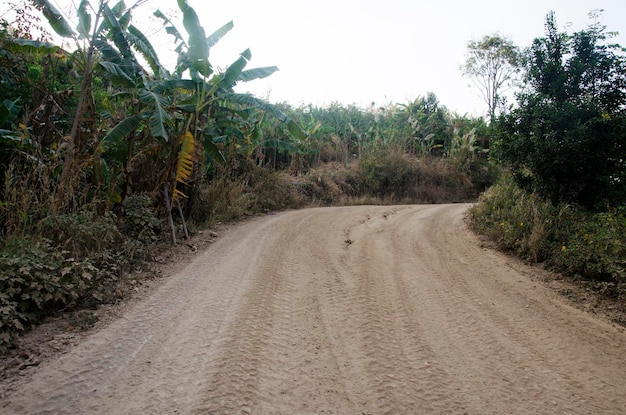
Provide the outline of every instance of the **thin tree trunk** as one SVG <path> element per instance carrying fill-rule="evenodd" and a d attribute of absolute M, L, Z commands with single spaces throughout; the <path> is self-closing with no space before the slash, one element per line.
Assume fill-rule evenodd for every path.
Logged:
<path fill-rule="evenodd" d="M 189 239 L 189 235 L 182 209 L 179 198 L 177 198 L 176 202 L 179 214 L 182 222 L 184 234 L 185 234 L 185 239 Z"/>
<path fill-rule="evenodd" d="M 165 199 L 166 206 L 169 225 L 170 225 L 172 236 L 172 241 L 175 246 L 177 244 L 176 233 L 174 224 L 171 211 L 172 211 L 167 184 L 163 184 L 163 191 Z"/>
<path fill-rule="evenodd" d="M 81 122 L 88 98 L 91 98 L 93 77 L 92 66 L 93 59 L 95 52 L 95 44 L 98 34 L 99 23 L 104 7 L 105 2 L 101 0 L 96 17 L 92 37 L 90 41 L 86 59 L 85 68 L 83 74 L 80 93 L 70 135 L 70 139 L 67 146 L 64 164 L 60 179 L 58 191 L 57 207 L 62 206 L 64 202 L 66 193 L 71 190 L 70 184 L 73 178 L 76 154 L 76 149 L 80 147 L 79 138 Z"/>

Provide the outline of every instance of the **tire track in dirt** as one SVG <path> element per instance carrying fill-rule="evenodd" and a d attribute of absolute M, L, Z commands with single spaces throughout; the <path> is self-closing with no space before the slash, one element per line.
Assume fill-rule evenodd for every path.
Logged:
<path fill-rule="evenodd" d="M 240 297 L 250 282 L 246 279 L 261 252 L 260 240 L 251 241 L 246 226 L 234 230 L 170 279 L 154 294 L 104 330 L 89 337 L 69 354 L 61 357 L 36 375 L 31 383 L 23 387 L 0 406 L 10 413 L 46 414 L 107 413 L 129 414 L 134 413 L 151 414 L 174 413 L 181 408 L 189 407 L 197 395 L 197 390 L 205 388 L 202 368 L 212 362 L 212 352 L 234 309 L 238 307 Z M 244 249 L 250 261 L 240 261 L 231 253 Z M 265 222 L 255 230 L 262 236 L 265 227 L 271 227 L 271 222 Z M 246 224 L 256 228 L 256 223 Z"/>
<path fill-rule="evenodd" d="M 474 409 L 480 413 L 491 407 L 498 413 L 516 407 L 516 413 L 621 413 L 624 409 L 623 394 L 625 390 L 616 380 L 621 376 L 609 367 L 617 361 L 609 359 L 603 364 L 598 359 L 598 348 L 607 348 L 595 340 L 598 322 L 564 304 L 556 297 L 509 266 L 503 256 L 489 252 L 481 252 L 478 241 L 467 233 L 460 210 L 441 207 L 448 212 L 438 214 L 417 233 L 410 229 L 411 235 L 422 234 L 431 236 L 414 242 L 419 257 L 430 258 L 426 263 L 430 277 L 426 282 L 434 289 L 425 297 L 428 310 L 437 310 L 438 317 L 428 334 L 441 354 L 445 353 L 447 365 L 465 385 L 467 391 L 483 390 L 481 399 L 476 399 Z M 621 398 L 610 397 L 607 401 L 594 399 L 598 391 L 618 386 Z M 592 374 L 598 372 L 613 372 L 614 380 L 608 383 Z M 485 259 L 494 259 L 501 262 L 499 267 L 485 266 Z M 618 336 L 617 347 L 624 347 L 623 336 Z"/>
<path fill-rule="evenodd" d="M 235 319 L 212 369 L 206 374 L 211 384 L 202 402 L 193 412 L 199 414 L 248 413 L 304 413 L 328 408 L 328 413 L 349 404 L 349 400 L 339 391 L 323 389 L 334 377 L 336 363 L 324 343 L 323 330 L 317 298 L 311 295 L 311 286 L 315 284 L 315 270 L 311 276 L 310 262 L 306 257 L 309 221 L 315 219 L 310 215 L 294 215 L 272 233 L 278 236 L 264 246 L 267 254 L 259 263 L 256 282 L 242 301 L 242 313 Z"/>
<path fill-rule="evenodd" d="M 327 318 L 331 320 L 338 315 L 344 315 L 343 321 L 336 325 L 337 351 L 350 350 L 344 357 L 347 366 L 354 368 L 348 377 L 362 380 L 358 387 L 363 413 L 412 413 L 419 409 L 424 413 L 440 413 L 444 412 L 463 413 L 461 400 L 450 387 L 450 379 L 432 363 L 434 355 L 429 346 L 420 335 L 420 316 L 412 314 L 403 300 L 403 292 L 396 282 L 394 263 L 406 259 L 386 248 L 391 245 L 390 220 L 398 209 L 393 207 L 379 215 L 371 215 L 347 231 L 352 242 L 336 263 L 336 274 L 351 281 L 351 288 L 334 299 L 335 311 L 328 306 Z M 350 337 L 342 336 L 342 332 L 355 333 Z M 333 282 L 329 280 L 328 284 L 332 292 Z M 326 256 L 333 257 L 332 252 L 326 252 Z"/>
<path fill-rule="evenodd" d="M 498 253 L 483 248 L 462 221 L 468 205 L 417 206 L 321 208 L 289 212 L 257 219 L 237 226 L 120 319 L 40 370 L 30 382 L 0 403 L 0 413 L 192 414 L 510 414 L 618 414 L 626 412 L 625 352 L 626 333 L 572 307 L 528 276 L 534 271 Z"/>

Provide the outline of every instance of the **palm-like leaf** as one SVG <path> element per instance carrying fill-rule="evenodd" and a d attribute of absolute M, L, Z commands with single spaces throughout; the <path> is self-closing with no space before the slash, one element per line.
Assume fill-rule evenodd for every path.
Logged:
<path fill-rule="evenodd" d="M 154 16 L 162 20 L 164 24 L 166 32 L 171 35 L 175 37 L 174 43 L 180 42 L 178 47 L 182 44 L 186 44 L 183 37 L 178 30 L 171 21 L 171 20 L 164 15 L 159 9 L 154 12 Z"/>
<path fill-rule="evenodd" d="M 47 0 L 33 0 L 33 2 L 36 6 L 42 13 L 56 33 L 63 37 L 73 37 L 75 33 L 60 12 Z"/>
<path fill-rule="evenodd" d="M 223 75 L 220 85 L 225 88 L 230 89 L 232 88 L 240 77 L 244 69 L 248 62 L 251 58 L 251 53 L 249 49 L 247 49 L 241 53 L 239 58 L 229 66 Z"/>
<path fill-rule="evenodd" d="M 27 39 L 14 39 L 10 41 L 6 41 L 3 45 L 4 48 L 13 52 L 37 55 L 44 55 L 53 54 L 60 50 L 59 47 L 50 43 L 38 41 Z"/>
<path fill-rule="evenodd" d="M 113 10 L 109 6 L 105 4 L 104 9 L 103 17 L 106 25 L 110 32 L 110 36 L 118 49 L 122 55 L 122 56 L 127 57 L 132 55 L 132 52 L 123 32 L 122 27 L 119 22 Z"/>
<path fill-rule="evenodd" d="M 208 77 L 212 73 L 212 69 L 208 59 L 209 53 L 209 49 L 205 32 L 194 9 L 187 3 L 187 0 L 178 0 L 179 7 L 183 14 L 183 24 L 189 36 L 188 47 L 188 53 L 190 60 L 191 67 L 202 75 Z"/>
<path fill-rule="evenodd" d="M 131 116 L 124 119 L 116 126 L 105 136 L 103 140 L 104 142 L 111 141 L 118 141 L 129 135 L 137 129 L 141 124 L 143 118 L 140 114 L 136 114 Z"/>
<path fill-rule="evenodd" d="M 123 87 L 132 88 L 136 87 L 134 80 L 123 70 L 121 66 L 112 62 L 102 61 L 98 63 L 104 70 L 110 74 L 110 78 L 112 82 L 116 85 L 125 86 Z"/>
<path fill-rule="evenodd" d="M 253 69 L 242 71 L 238 79 L 243 82 L 248 82 L 257 79 L 262 79 L 268 77 L 279 70 L 277 66 L 272 66 L 268 67 L 256 68 Z"/>
<path fill-rule="evenodd" d="M 100 53 L 103 62 L 104 61 L 111 62 L 116 64 L 121 65 L 123 61 L 122 55 L 104 39 L 100 38 L 95 40 L 94 46 Z"/>
<path fill-rule="evenodd" d="M 233 21 L 231 21 L 226 24 L 217 30 L 213 33 L 206 39 L 207 45 L 209 49 L 219 42 L 218 41 L 234 27 Z"/>
<path fill-rule="evenodd" d="M 168 104 L 166 98 L 162 95 L 152 91 L 146 90 L 140 90 L 139 97 L 140 101 L 150 106 L 152 109 L 149 122 L 150 131 L 155 138 L 162 138 L 168 142 L 168 136 L 166 128 L 166 122 L 171 119 L 164 107 Z"/>
<path fill-rule="evenodd" d="M 151 68 L 155 76 L 159 78 L 167 76 L 167 72 L 160 63 L 157 53 L 150 42 L 142 32 L 134 26 L 132 24 L 128 29 L 128 34 L 133 46 L 144 58 Z"/>
<path fill-rule="evenodd" d="M 79 5 L 77 12 L 79 20 L 77 30 L 82 38 L 89 38 L 91 29 L 91 20 L 92 16 L 87 9 L 89 5 L 89 0 L 82 0 Z"/>

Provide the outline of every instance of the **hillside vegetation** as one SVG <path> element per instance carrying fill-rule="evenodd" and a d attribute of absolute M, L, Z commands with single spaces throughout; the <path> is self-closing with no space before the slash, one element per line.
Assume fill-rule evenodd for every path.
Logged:
<path fill-rule="evenodd" d="M 277 67 L 247 68 L 252 54 L 247 49 L 226 69 L 216 69 L 209 60 L 209 50 L 234 27 L 231 21 L 208 35 L 186 0 L 178 0 L 184 31 L 161 12 L 154 13 L 175 41 L 178 60 L 175 69 L 164 68 L 149 40 L 132 22 L 134 8 L 100 2 L 92 12 L 87 0 L 81 1 L 76 12 L 77 28 L 73 28 L 48 1 L 34 1 L 56 34 L 71 40 L 76 47 L 64 51 L 45 33 L 37 40 L 30 35 L 39 24 L 38 11 L 25 2 L 15 22 L 0 21 L 0 270 L 0 350 L 9 349 L 18 335 L 49 315 L 119 300 L 119 284 L 134 267 L 204 226 L 244 216 L 311 205 L 473 202 L 505 173 L 472 211 L 473 227 L 528 258 L 595 281 L 614 296 L 624 294 L 624 188 L 626 181 L 624 126 L 624 60 L 618 48 L 605 46 L 605 31 L 599 24 L 573 36 L 558 33 L 548 18 L 548 37 L 538 39 L 527 52 L 524 94 L 518 96 L 518 106 L 503 110 L 498 117 L 490 103 L 490 120 L 453 114 L 431 92 L 410 102 L 359 107 L 335 103 L 325 107 L 274 104 L 234 90 L 235 85 L 272 75 Z"/>
<path fill-rule="evenodd" d="M 74 42 L 76 48 L 67 51 L 50 42 L 51 34 L 34 40 L 30 35 L 39 25 L 38 12 L 25 2 L 15 23 L 2 22 L 0 29 L 0 95 L 0 270 L 0 350 L 9 347 L 18 334 L 49 315 L 118 300 L 120 283 L 134 267 L 201 227 L 247 215 L 303 206 L 360 203 L 429 203 L 473 200 L 498 177 L 483 151 L 488 147 L 487 125 L 483 120 L 451 114 L 432 93 L 407 104 L 389 104 L 364 108 L 334 104 L 326 107 L 274 105 L 250 95 L 235 93 L 234 85 L 272 75 L 277 67 L 247 68 L 252 53 L 246 49 L 228 68 L 216 70 L 208 59 L 210 49 L 234 27 L 231 21 L 210 34 L 205 33 L 194 10 L 184 1 L 178 2 L 185 29 L 180 31 L 162 12 L 154 13 L 175 40 L 179 60 L 173 71 L 164 68 L 145 34 L 131 23 L 135 9 L 100 2 L 94 12 L 87 1 L 81 1 L 76 13 L 78 27 L 74 29 L 48 1 L 35 2 L 56 34 Z"/>

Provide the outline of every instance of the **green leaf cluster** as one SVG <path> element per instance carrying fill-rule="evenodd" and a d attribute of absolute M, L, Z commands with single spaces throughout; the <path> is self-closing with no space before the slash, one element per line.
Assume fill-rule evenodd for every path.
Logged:
<path fill-rule="evenodd" d="M 75 305 L 79 298 L 89 292 L 98 271 L 89 261 L 78 260 L 67 255 L 67 252 L 53 246 L 49 241 L 42 240 L 14 239 L 0 253 L 0 267 L 3 271 L 0 275 L 0 352 L 7 349 L 16 335 L 44 315 Z"/>
<path fill-rule="evenodd" d="M 529 190 L 537 191 L 555 204 L 562 202 L 579 204 L 588 208 L 601 210 L 609 206 L 618 206 L 626 202 L 626 62 L 621 47 L 606 43 L 608 35 L 604 26 L 595 23 L 588 28 L 572 35 L 558 31 L 553 13 L 546 18 L 546 36 L 535 40 L 527 52 L 526 79 L 528 88 L 518 95 L 518 106 L 498 120 L 497 157 L 512 169 L 519 184 Z"/>

